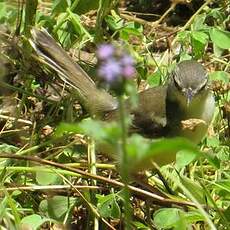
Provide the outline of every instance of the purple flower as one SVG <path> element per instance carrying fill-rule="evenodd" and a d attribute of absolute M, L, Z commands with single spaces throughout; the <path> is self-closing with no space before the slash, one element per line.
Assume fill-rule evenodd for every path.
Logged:
<path fill-rule="evenodd" d="M 110 83 L 111 87 L 112 87 L 113 83 L 126 84 L 121 81 L 123 77 L 123 79 L 127 79 L 131 78 L 134 74 L 135 73 L 134 62 L 133 58 L 129 55 L 123 52 L 122 51 L 120 46 L 120 48 L 112 45 L 113 44 L 103 44 L 98 47 L 97 54 L 99 66 L 98 70 L 98 74 L 105 82 Z M 113 84 L 116 85 L 118 84 Z"/>
<path fill-rule="evenodd" d="M 132 57 L 126 54 L 120 59 L 120 61 L 124 67 L 125 66 L 130 65 L 130 66 L 134 65 L 134 61 Z"/>
<path fill-rule="evenodd" d="M 109 59 L 105 62 L 99 67 L 98 72 L 99 76 L 101 76 L 104 80 L 108 82 L 112 82 L 119 78 L 122 73 L 122 69 L 120 63 L 116 60 L 114 58 L 110 58 L 112 59 Z"/>
<path fill-rule="evenodd" d="M 134 75 L 135 71 L 134 66 L 133 68 L 134 62 L 134 61 L 132 57 L 126 54 L 122 57 L 121 57 L 120 61 L 122 65 L 122 75 L 127 78 L 130 78 Z"/>
<path fill-rule="evenodd" d="M 125 65 L 122 69 L 122 75 L 127 78 L 131 78 L 134 74 L 135 72 L 135 68 L 131 65 L 127 65 L 126 67 Z"/>
<path fill-rule="evenodd" d="M 97 55 L 100 60 L 106 60 L 108 58 L 112 57 L 114 53 L 114 46 L 109 44 L 103 44 L 99 46 L 97 50 Z"/>

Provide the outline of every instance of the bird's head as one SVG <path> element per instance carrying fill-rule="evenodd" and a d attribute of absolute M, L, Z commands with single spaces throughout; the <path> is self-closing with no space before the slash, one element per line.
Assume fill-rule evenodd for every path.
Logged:
<path fill-rule="evenodd" d="M 208 75 L 207 72 L 203 66 L 199 63 L 195 61 L 191 60 L 187 60 L 179 63 L 171 74 L 171 80 L 170 78 L 169 88 L 170 94 L 172 94 L 174 98 L 181 101 L 181 103 L 185 104 L 188 106 L 197 98 L 198 98 L 206 92 L 207 92 Z"/>

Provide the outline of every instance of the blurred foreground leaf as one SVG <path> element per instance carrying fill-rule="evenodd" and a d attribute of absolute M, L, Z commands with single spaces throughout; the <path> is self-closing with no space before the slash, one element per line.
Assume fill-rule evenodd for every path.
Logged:
<path fill-rule="evenodd" d="M 175 162 L 176 158 L 176 153 L 183 150 L 189 152 L 188 158 L 185 152 L 184 156 L 185 156 L 183 165 L 187 164 L 197 157 L 202 156 L 206 158 L 217 168 L 219 164 L 218 161 L 210 156 L 199 151 L 198 147 L 187 139 L 183 138 L 164 138 L 160 139 L 152 140 L 147 139 L 137 134 L 134 134 L 127 139 L 127 145 L 126 150 L 127 150 L 129 166 L 128 164 L 127 166 L 130 172 L 134 172 L 151 168 L 153 168 L 153 162 L 157 163 L 160 166 L 174 162 Z M 120 141 L 121 131 L 117 123 L 113 122 L 109 123 L 96 121 L 91 119 L 87 119 L 77 124 L 69 124 L 63 123 L 59 125 L 56 131 L 56 136 L 60 136 L 67 132 L 78 133 L 89 135 L 92 138 L 97 142 L 97 146 L 100 152 L 108 154 L 114 158 L 119 160 L 118 150 Z"/>

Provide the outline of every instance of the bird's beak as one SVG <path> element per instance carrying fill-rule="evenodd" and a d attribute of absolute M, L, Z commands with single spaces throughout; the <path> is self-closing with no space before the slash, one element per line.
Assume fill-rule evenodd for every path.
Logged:
<path fill-rule="evenodd" d="M 187 108 L 190 104 L 193 98 L 193 93 L 191 88 L 188 88 L 186 92 L 187 106 Z"/>

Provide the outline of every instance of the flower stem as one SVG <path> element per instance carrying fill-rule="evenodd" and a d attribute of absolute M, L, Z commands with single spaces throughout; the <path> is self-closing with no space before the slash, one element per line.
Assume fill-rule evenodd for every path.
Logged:
<path fill-rule="evenodd" d="M 122 180 L 125 186 L 124 187 L 124 205 L 125 229 L 131 229 L 131 212 L 130 199 L 130 195 L 128 187 L 129 181 L 128 162 L 126 147 L 127 147 L 127 125 L 126 118 L 125 105 L 123 96 L 119 96 L 119 115 L 121 128 L 122 132 L 121 137 L 120 155 L 121 163 L 121 167 L 120 169 Z"/>

